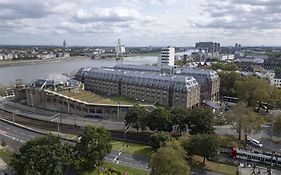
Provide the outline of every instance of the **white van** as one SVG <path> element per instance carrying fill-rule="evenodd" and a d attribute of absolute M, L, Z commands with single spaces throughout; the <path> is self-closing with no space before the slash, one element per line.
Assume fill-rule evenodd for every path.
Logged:
<path fill-rule="evenodd" d="M 249 143 L 253 145 L 258 147 L 262 147 L 263 146 L 259 141 L 254 139 L 250 139 Z"/>

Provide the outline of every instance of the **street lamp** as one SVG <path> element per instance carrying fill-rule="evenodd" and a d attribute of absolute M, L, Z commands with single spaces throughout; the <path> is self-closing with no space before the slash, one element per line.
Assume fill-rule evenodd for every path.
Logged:
<path fill-rule="evenodd" d="M 60 125 L 62 122 L 61 117 L 61 113 L 59 113 L 55 114 L 52 118 L 54 118 L 52 119 L 59 118 L 59 120 L 57 120 L 57 130 L 59 138 L 60 136 Z"/>
<path fill-rule="evenodd" d="M 33 113 L 35 116 L 35 109 L 34 104 L 33 93 L 34 92 L 30 93 L 31 99 L 31 104 L 33 108 Z"/>

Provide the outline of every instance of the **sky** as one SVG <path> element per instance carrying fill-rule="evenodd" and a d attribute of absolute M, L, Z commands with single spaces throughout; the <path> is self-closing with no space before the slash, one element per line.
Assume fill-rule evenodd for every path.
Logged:
<path fill-rule="evenodd" d="M 128 46 L 194 46 L 196 42 L 203 41 L 210 41 L 219 42 L 224 46 L 230 46 L 236 43 L 249 46 L 281 46 L 281 0 L 0 0 L 0 45 L 61 45 L 65 39 L 69 46 L 113 46 L 117 44 L 117 41 L 120 37 L 122 44 Z"/>

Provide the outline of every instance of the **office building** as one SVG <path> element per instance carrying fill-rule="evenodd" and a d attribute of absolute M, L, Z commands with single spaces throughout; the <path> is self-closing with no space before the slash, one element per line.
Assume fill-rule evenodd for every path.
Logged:
<path fill-rule="evenodd" d="M 158 60 L 158 65 L 162 67 L 169 66 L 174 66 L 175 56 L 175 48 L 173 47 L 169 47 L 165 48 L 162 48 L 161 53 L 161 55 Z"/>
<path fill-rule="evenodd" d="M 195 46 L 198 50 L 199 48 L 199 51 L 206 53 L 211 54 L 211 56 L 217 56 L 219 55 L 220 47 L 220 43 L 210 42 L 199 42 L 198 44 L 197 42 Z"/>
<path fill-rule="evenodd" d="M 274 74 L 274 78 L 273 76 L 270 80 L 270 85 L 280 88 L 281 88 L 281 73 L 277 73 L 279 74 Z"/>

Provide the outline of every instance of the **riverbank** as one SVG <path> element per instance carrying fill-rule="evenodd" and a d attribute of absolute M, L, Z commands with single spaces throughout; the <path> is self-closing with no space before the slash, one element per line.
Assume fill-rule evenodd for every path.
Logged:
<path fill-rule="evenodd" d="M 10 60 L 0 61 L 0 68 L 3 67 L 19 66 L 28 65 L 41 64 L 56 63 L 72 61 L 79 60 L 89 60 L 92 58 L 85 56 L 74 56 L 76 57 L 62 58 L 49 59 L 41 60 L 36 59 L 30 60 Z"/>

